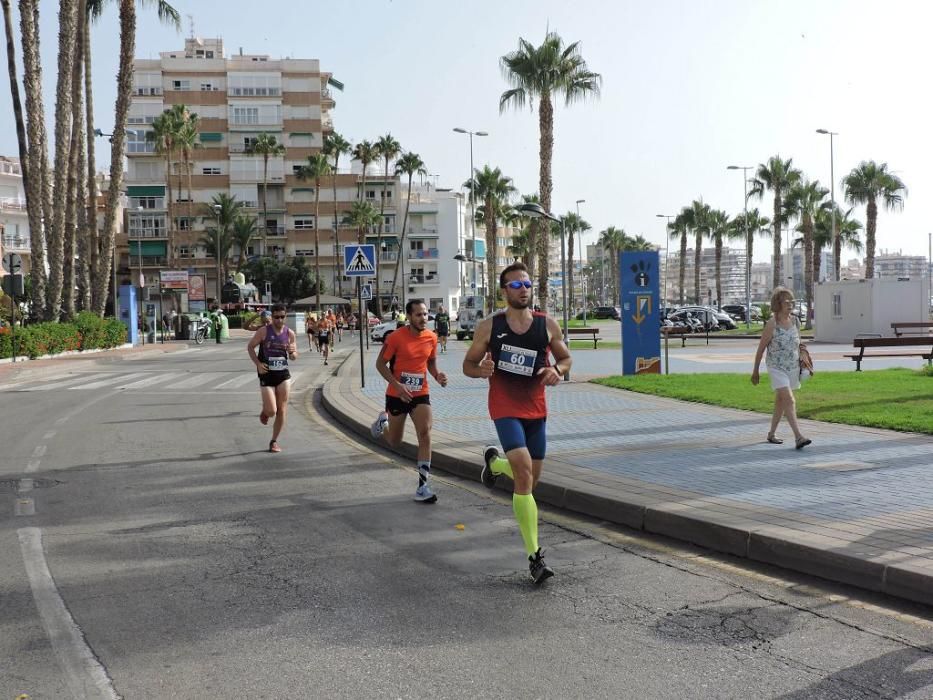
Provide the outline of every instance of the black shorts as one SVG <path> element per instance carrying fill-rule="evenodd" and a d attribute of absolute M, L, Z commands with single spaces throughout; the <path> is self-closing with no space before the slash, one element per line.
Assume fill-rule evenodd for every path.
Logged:
<path fill-rule="evenodd" d="M 419 405 L 430 405 L 430 395 L 424 395 L 412 398 L 410 402 L 405 403 L 401 398 L 392 396 L 386 395 L 386 399 L 385 406 L 388 413 L 394 416 L 406 414 L 410 414 L 415 407 Z"/>
<path fill-rule="evenodd" d="M 288 369 L 283 371 L 270 371 L 263 374 L 259 374 L 260 386 L 265 387 L 275 387 L 291 378 Z"/>
<path fill-rule="evenodd" d="M 447 327 L 441 327 L 437 328 L 436 333 L 439 337 L 445 337 L 449 336 L 449 328 Z"/>

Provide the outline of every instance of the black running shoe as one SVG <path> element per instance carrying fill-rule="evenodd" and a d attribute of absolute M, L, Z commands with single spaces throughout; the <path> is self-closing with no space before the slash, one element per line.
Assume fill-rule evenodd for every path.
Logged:
<path fill-rule="evenodd" d="M 481 481 L 485 487 L 492 489 L 496 486 L 497 475 L 493 473 L 491 466 L 492 461 L 500 456 L 499 450 L 494 446 L 486 446 L 484 453 L 484 464 L 481 473 Z"/>
<path fill-rule="evenodd" d="M 544 562 L 540 547 L 535 554 L 528 557 L 530 564 L 529 563 L 530 574 L 534 583 L 538 585 L 554 575 L 554 571 Z"/>

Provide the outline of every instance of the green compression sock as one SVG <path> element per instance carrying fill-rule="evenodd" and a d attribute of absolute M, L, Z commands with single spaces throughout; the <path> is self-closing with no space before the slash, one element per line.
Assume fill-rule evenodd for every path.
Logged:
<path fill-rule="evenodd" d="M 491 469 L 494 474 L 498 475 L 503 474 L 514 480 L 513 473 L 508 459 L 503 457 L 497 457 L 491 461 Z"/>
<path fill-rule="evenodd" d="M 513 494 L 513 511 L 520 530 L 527 554 L 532 557 L 538 550 L 538 511 L 534 497 L 530 494 Z"/>

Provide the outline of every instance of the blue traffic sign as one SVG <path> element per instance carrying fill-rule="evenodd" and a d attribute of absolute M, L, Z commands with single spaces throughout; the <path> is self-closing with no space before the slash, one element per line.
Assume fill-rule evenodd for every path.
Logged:
<path fill-rule="evenodd" d="M 362 285 L 361 291 L 362 299 L 366 301 L 372 300 L 372 286 L 371 282 L 366 284 Z"/>
<path fill-rule="evenodd" d="M 358 244 L 356 245 L 345 245 L 344 251 L 345 275 L 351 277 L 374 277 L 376 273 L 375 266 L 375 244 Z"/>
<path fill-rule="evenodd" d="M 660 373 L 660 327 L 659 254 L 655 251 L 627 251 L 619 254 L 619 267 L 622 313 L 622 332 L 623 375 Z"/>

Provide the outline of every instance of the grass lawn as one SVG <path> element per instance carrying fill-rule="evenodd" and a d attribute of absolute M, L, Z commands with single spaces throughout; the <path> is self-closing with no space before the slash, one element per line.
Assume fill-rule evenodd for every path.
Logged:
<path fill-rule="evenodd" d="M 570 340 L 570 349 L 575 351 L 578 350 L 593 350 L 593 340 L 579 339 L 574 340 Z M 608 341 L 600 340 L 598 344 L 598 349 L 621 349 L 621 342 L 615 341 Z"/>
<path fill-rule="evenodd" d="M 923 370 L 887 369 L 858 372 L 818 372 L 796 393 L 798 417 L 823 421 L 933 434 L 933 373 Z M 598 384 L 649 394 L 770 414 L 773 408 L 773 394 L 765 374 L 757 387 L 752 385 L 748 374 L 697 374 L 617 376 L 594 380 Z"/>

